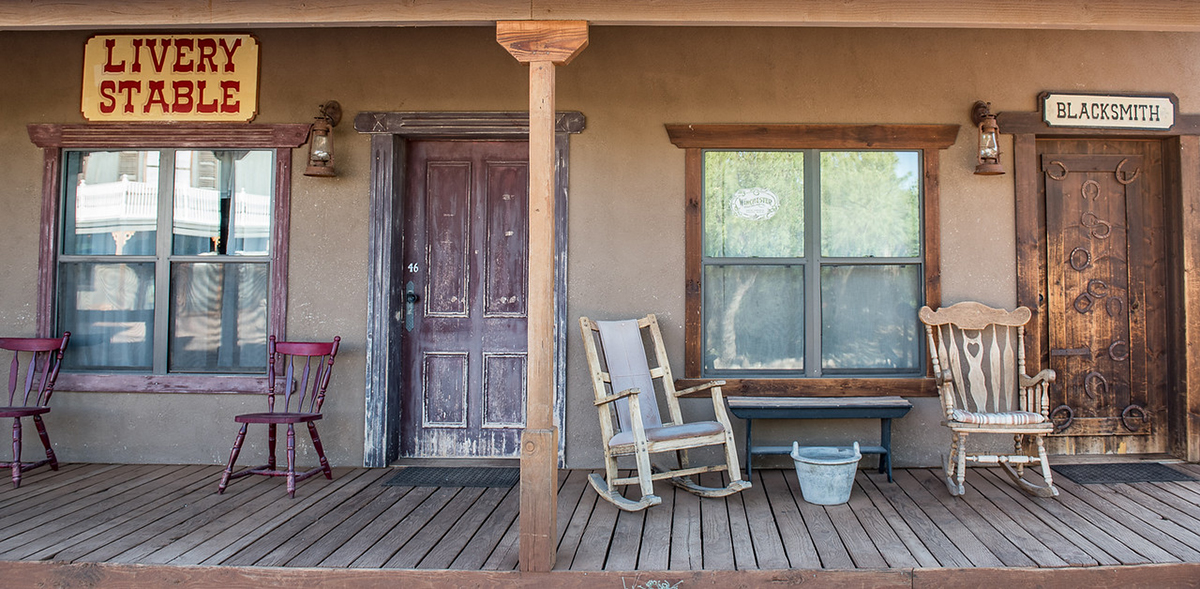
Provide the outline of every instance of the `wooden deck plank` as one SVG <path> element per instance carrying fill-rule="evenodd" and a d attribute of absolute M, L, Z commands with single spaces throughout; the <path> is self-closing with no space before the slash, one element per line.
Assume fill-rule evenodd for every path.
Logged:
<path fill-rule="evenodd" d="M 773 516 L 760 470 L 751 488 L 738 493 L 750 531 L 750 536 L 756 568 L 763 569 L 786 569 L 790 566 L 777 523 Z M 739 569 L 743 568 L 739 558 Z"/>
<path fill-rule="evenodd" d="M 329 567 L 348 567 L 374 546 L 396 526 L 427 500 L 438 489 L 431 487 L 404 487 L 409 489 L 400 499 L 389 504 L 383 512 L 373 518 L 362 528 L 333 551 L 330 555 L 319 562 L 316 566 Z M 390 554 L 389 554 L 378 561 L 382 564 Z"/>
<path fill-rule="evenodd" d="M 1173 494 L 1151 484 L 1133 485 L 1125 484 L 1111 486 L 1115 491 L 1140 503 L 1158 514 L 1162 515 L 1189 530 L 1195 530 L 1200 529 L 1200 504 L 1186 501 Z"/>
<path fill-rule="evenodd" d="M 852 491 L 848 506 L 868 537 L 884 561 L 884 566 L 895 568 L 916 567 L 920 565 L 888 523 L 885 517 L 874 505 L 860 481 L 855 481 L 856 488 Z M 856 478 L 865 478 L 866 474 L 860 473 Z M 862 566 L 856 558 L 856 565 Z"/>
<path fill-rule="evenodd" d="M 508 571 L 515 571 L 519 563 L 519 537 L 519 522 L 515 520 L 505 532 L 496 547 L 488 557 L 481 569 L 485 570 Z"/>
<path fill-rule="evenodd" d="M 945 555 L 945 561 L 960 563 L 962 567 L 969 565 L 969 561 L 950 542 L 911 502 L 907 502 L 909 514 L 917 517 L 907 518 L 902 516 L 877 486 L 885 485 L 890 489 L 895 489 L 895 483 L 887 481 L 885 477 L 876 478 L 861 471 L 856 478 L 856 482 L 896 535 L 903 543 L 905 548 L 921 567 L 933 568 L 943 566 L 942 562 L 926 544 L 927 541 L 940 554 Z M 923 534 L 917 533 L 918 528 Z"/>
<path fill-rule="evenodd" d="M 21 487 L 15 489 L 9 484 L 0 484 L 0 513 L 9 513 L 22 509 L 22 505 L 35 505 L 44 501 L 48 498 L 70 492 L 78 487 L 80 483 L 88 480 L 103 472 L 115 470 L 119 465 L 107 464 L 61 464 L 58 473 L 47 469 L 44 473 L 39 469 L 23 478 Z"/>
<path fill-rule="evenodd" d="M 270 494 L 278 499 L 258 511 L 247 514 L 241 521 L 172 560 L 170 564 L 219 564 L 286 521 L 294 515 L 302 512 L 314 503 L 362 474 L 363 470 L 335 468 L 332 482 L 321 477 L 305 481 L 295 498 L 289 498 L 280 481 L 275 480 L 276 489 L 259 492 L 259 488 L 244 484 L 227 488 L 224 494 L 237 493 Z"/>
<path fill-rule="evenodd" d="M 460 492 L 462 488 L 439 487 L 391 528 L 370 547 L 352 562 L 349 566 L 357 568 L 380 568 L 395 554 Z"/>
<path fill-rule="evenodd" d="M 152 521 L 163 515 L 164 508 L 173 504 L 175 498 L 208 474 L 202 467 L 184 467 L 165 476 L 146 481 L 142 485 L 143 489 L 138 494 L 122 492 L 111 493 L 103 504 L 96 507 L 105 509 L 100 518 L 91 517 L 84 520 L 86 527 L 77 534 L 72 534 L 61 542 L 30 555 L 30 559 L 51 558 L 64 561 L 72 561 L 90 554 L 98 547 L 117 542 L 126 534 L 137 529 L 139 524 L 134 522 Z"/>
<path fill-rule="evenodd" d="M 572 470 L 559 488 L 556 519 L 557 537 L 560 545 L 574 512 L 585 494 L 594 494 L 587 480 L 592 471 L 580 470 Z"/>
<path fill-rule="evenodd" d="M 825 510 L 851 558 L 856 568 L 885 568 L 889 566 L 887 559 L 883 556 L 870 535 L 866 530 L 853 510 L 848 504 L 826 506 Z"/>
<path fill-rule="evenodd" d="M 586 523 L 573 557 L 570 563 L 562 562 L 561 566 L 574 570 L 585 570 L 592 571 L 603 570 L 616 525 L 619 509 L 609 501 L 597 500 Z"/>
<path fill-rule="evenodd" d="M 671 551 L 669 565 L 669 570 L 701 570 L 703 566 L 703 540 L 700 509 L 700 498 L 693 494 L 680 489 L 670 488 L 674 495 L 674 510 L 670 535 Z M 664 489 L 659 488 L 658 493 L 664 493 Z M 660 484 L 660 486 L 671 486 Z"/>
<path fill-rule="evenodd" d="M 519 514 L 519 500 L 520 492 L 518 487 L 512 487 L 503 499 L 489 515 L 459 554 L 446 568 L 454 570 L 481 570 L 508 530 L 516 527 Z"/>
<path fill-rule="evenodd" d="M 700 508 L 701 542 L 703 568 L 707 570 L 733 570 L 737 568 L 735 564 L 733 539 L 731 533 L 730 502 L 728 497 L 708 498 L 700 497 L 698 502 Z M 721 487 L 725 486 L 720 473 L 706 473 L 698 478 L 699 484 L 712 487 Z"/>
<path fill-rule="evenodd" d="M 24 534 L 10 538 L 0 544 L 0 552 L 13 558 L 36 559 L 52 557 L 65 561 L 72 556 L 61 552 L 102 534 L 132 517 L 151 511 L 163 502 L 162 493 L 179 488 L 188 483 L 188 472 L 194 477 L 203 476 L 198 467 L 177 467 L 179 468 L 136 470 L 144 475 L 90 494 L 81 494 L 79 500 L 63 511 L 62 515 Z M 14 543 L 20 546 L 19 550 L 12 549 Z M 78 505 L 86 506 L 73 510 Z"/>
<path fill-rule="evenodd" d="M 759 470 L 757 474 L 765 489 L 772 489 L 768 494 L 772 514 L 780 535 L 781 542 L 787 555 L 791 568 L 803 568 L 812 569 L 821 568 L 821 561 L 812 537 L 808 531 L 795 499 L 790 492 L 781 492 L 788 487 L 782 470 Z"/>
<path fill-rule="evenodd" d="M 1000 514 L 1001 522 L 993 522 L 990 516 L 980 512 L 978 508 L 992 505 L 972 487 L 966 489 L 966 493 L 961 498 L 951 496 L 940 476 L 935 476 L 928 470 L 915 470 L 903 473 L 905 478 L 910 477 L 923 487 L 927 492 L 944 506 L 967 529 L 982 542 L 987 549 L 1007 566 L 1042 566 L 1037 560 L 1022 550 L 1021 543 L 1010 538 L 1007 532 L 1013 525 L 1007 514 Z M 967 484 L 971 484 L 969 470 Z"/>
<path fill-rule="evenodd" d="M 517 486 L 502 488 L 487 488 L 482 494 L 453 525 L 435 546 L 412 568 L 429 569 L 447 569 L 479 532 L 484 523 L 506 496 L 519 493 Z"/>
<path fill-rule="evenodd" d="M 977 537 L 934 496 L 927 491 L 915 478 L 906 471 L 894 472 L 895 484 L 934 525 L 969 561 L 972 566 L 981 567 L 989 567 L 1004 566 L 1004 562 L 989 550 L 987 546 Z M 893 501 L 893 505 L 899 506 L 904 500 L 897 496 Z"/>
<path fill-rule="evenodd" d="M 140 465 L 129 469 L 98 472 L 96 476 L 87 478 L 74 488 L 60 488 L 40 496 L 31 493 L 21 501 L 7 507 L 0 514 L 0 537 L 8 537 L 42 524 L 50 520 L 56 520 L 69 513 L 86 507 L 92 503 L 101 500 L 104 492 L 114 486 L 130 487 L 129 481 L 149 474 L 162 476 L 161 468 L 157 468 L 153 465 Z"/>
<path fill-rule="evenodd" d="M 160 510 L 149 511 L 127 520 L 107 534 L 102 544 L 91 551 L 75 558 L 82 561 L 103 562 L 133 562 L 119 557 L 127 551 L 135 558 L 142 556 L 149 552 L 148 540 L 175 528 L 191 516 L 205 512 L 219 502 L 219 496 L 202 484 L 184 486 L 178 491 L 163 497 L 161 505 L 174 507 L 164 512 Z M 198 481 L 216 481 L 219 471 L 214 467 L 206 467 Z M 153 545 L 156 550 L 158 545 Z"/>
<path fill-rule="evenodd" d="M 643 531 L 647 510 L 640 510 L 635 512 L 619 511 L 613 532 L 608 557 L 604 564 L 604 570 L 610 570 L 623 571 L 636 570 L 640 550 L 643 539 Z"/>
<path fill-rule="evenodd" d="M 457 524 L 467 512 L 484 494 L 484 488 L 476 487 L 472 488 L 462 488 L 452 500 L 430 520 L 382 566 L 386 568 L 417 568 L 418 563 L 442 540 L 449 530 Z"/>
<path fill-rule="evenodd" d="M 1005 514 L 1019 529 L 1008 528 L 1009 537 L 1016 539 L 1019 546 L 1039 562 L 1039 566 L 1096 566 L 1100 564 L 1099 560 L 1064 536 L 1071 530 L 1063 529 L 1060 535 L 1059 529 L 1046 524 L 1031 511 L 1035 498 L 1021 502 L 1016 501 L 997 486 L 996 478 L 984 476 L 984 471 L 993 471 L 997 469 L 975 469 L 971 478 L 971 485 L 992 503 L 992 508 L 981 502 L 982 508 L 976 509 L 993 521 L 999 520 L 998 514 Z M 1055 561 L 1063 561 L 1062 565 L 1053 564 L 1046 565 L 1047 559 L 1038 555 L 1037 551 L 1043 548 L 1051 553 Z M 1088 546 L 1094 547 L 1091 543 L 1085 541 Z M 1110 559 L 1100 551 L 1106 560 Z"/>
<path fill-rule="evenodd" d="M 674 514 L 675 488 L 668 486 L 658 492 L 662 500 L 661 504 L 644 510 L 645 516 L 638 554 L 637 565 L 638 570 L 669 570 L 671 554 L 671 537 Z"/>
<path fill-rule="evenodd" d="M 246 493 L 234 493 L 227 496 L 228 503 L 222 503 L 219 509 L 213 509 L 198 515 L 185 524 L 190 530 L 184 535 L 172 535 L 169 543 L 164 544 L 158 542 L 159 548 L 141 558 L 139 563 L 166 564 L 185 553 L 242 521 L 248 513 L 255 513 L 278 499 L 275 494 L 262 492 L 274 488 L 275 482 L 259 476 L 260 480 L 248 482 L 241 488 L 247 489 Z"/>
<path fill-rule="evenodd" d="M 785 475 L 784 479 L 803 520 L 820 559 L 821 568 L 854 568 L 854 563 L 836 528 L 824 508 L 807 502 L 803 498 L 798 478 Z"/>
<path fill-rule="evenodd" d="M 316 502 L 302 513 L 294 516 L 229 559 L 230 564 L 242 564 L 258 566 L 281 566 L 314 543 L 384 490 L 381 483 L 387 471 L 370 470 Z"/>
<path fill-rule="evenodd" d="M 1074 483 L 1069 484 L 1074 487 L 1073 492 L 1082 491 L 1110 504 L 1136 519 L 1142 521 L 1162 533 L 1152 541 L 1186 562 L 1200 562 L 1200 536 L 1123 495 L 1114 490 L 1112 485 L 1090 485 L 1085 489 Z"/>
<path fill-rule="evenodd" d="M 179 510 L 137 532 L 150 531 L 124 552 L 105 559 L 110 562 L 140 563 L 147 562 L 151 555 L 169 547 L 181 540 L 180 544 L 193 546 L 214 534 L 199 531 L 204 527 L 231 511 L 238 512 L 252 497 L 251 495 L 223 497 L 218 500 L 215 493 L 205 496 L 206 490 L 202 487 L 193 492 L 199 493 L 197 501 L 190 501 L 185 498 L 180 498 L 179 503 L 183 505 Z M 267 481 L 253 481 L 259 485 Z M 225 520 L 227 524 L 232 522 Z"/>
<path fill-rule="evenodd" d="M 1015 487 L 1007 476 L 1003 476 L 994 469 L 985 469 L 983 476 L 997 489 L 1009 496 L 1015 503 L 1023 505 L 1033 514 L 1095 559 L 1099 565 L 1142 564 L 1150 562 L 1146 558 L 1131 550 L 1121 542 L 1085 518 L 1065 507 L 1055 498 L 1039 498 L 1031 497 Z"/>
<path fill-rule="evenodd" d="M 598 502 L 608 503 L 599 499 L 598 494 L 593 491 L 589 490 L 582 493 L 573 510 L 566 514 L 566 522 L 558 521 L 558 526 L 563 528 L 559 541 L 554 566 L 556 570 L 568 570 L 573 562 L 592 514 Z"/>
<path fill-rule="evenodd" d="M 734 568 L 738 570 L 748 570 L 760 568 L 757 561 L 754 544 L 754 534 L 764 531 L 752 528 L 746 511 L 744 494 L 751 489 L 747 489 L 726 497 L 729 519 L 729 528 L 733 553 Z M 728 485 L 728 477 L 721 477 L 721 485 Z"/>
<path fill-rule="evenodd" d="M 1176 562 L 1183 560 L 1176 552 L 1186 552 L 1187 548 L 1151 525 L 1129 514 L 1087 489 L 1065 480 L 1055 482 L 1060 490 L 1059 500 L 1076 512 L 1087 515 L 1094 522 L 1107 521 L 1112 522 L 1113 529 L 1124 529 L 1128 533 L 1121 533 L 1121 537 L 1127 546 L 1145 556 L 1155 563 Z"/>
<path fill-rule="evenodd" d="M 371 500 L 360 507 L 326 533 L 318 540 L 299 552 L 286 562 L 284 566 L 305 567 L 316 566 L 347 542 L 357 533 L 408 493 L 414 487 L 404 486 L 385 486 L 381 484 L 371 488 Z"/>

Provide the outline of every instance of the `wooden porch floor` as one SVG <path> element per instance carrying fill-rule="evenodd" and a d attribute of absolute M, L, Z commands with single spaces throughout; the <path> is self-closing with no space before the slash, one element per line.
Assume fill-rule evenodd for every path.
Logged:
<path fill-rule="evenodd" d="M 849 504 L 823 507 L 804 502 L 792 471 L 757 470 L 752 490 L 724 499 L 701 499 L 659 482 L 663 505 L 638 513 L 620 512 L 597 497 L 585 481 L 590 471 L 562 471 L 558 517 L 560 539 L 556 569 L 583 571 L 707 571 L 711 570 L 1121 567 L 1127 565 L 1200 562 L 1200 482 L 1079 485 L 1059 476 L 1060 499 L 1034 499 L 1019 493 L 996 469 L 971 468 L 965 497 L 951 498 L 935 470 L 897 469 L 895 483 L 861 470 Z M 234 482 L 223 496 L 215 493 L 220 466 L 187 466 L 71 464 L 54 473 L 44 469 L 28 474 L 19 490 L 0 484 L 0 561 L 280 567 L 390 568 L 507 571 L 517 568 L 517 488 L 383 487 L 392 469 L 336 469 L 334 480 L 312 479 L 300 484 L 295 499 L 287 499 L 282 480 L 259 477 Z M 1200 477 L 1200 466 L 1177 463 L 1174 467 Z"/>

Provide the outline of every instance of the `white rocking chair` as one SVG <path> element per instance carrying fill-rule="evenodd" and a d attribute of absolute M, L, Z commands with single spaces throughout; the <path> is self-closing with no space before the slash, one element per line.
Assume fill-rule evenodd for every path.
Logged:
<path fill-rule="evenodd" d="M 1031 377 L 1025 375 L 1024 326 L 1031 318 L 1030 310 L 1022 306 L 1011 312 L 972 302 L 963 302 L 935 311 L 923 306 L 918 316 L 925 325 L 932 366 L 945 416 L 943 424 L 952 431 L 952 443 L 943 465 L 948 489 L 953 496 L 963 495 L 966 462 L 1000 465 L 1021 489 L 1032 495 L 1044 497 L 1058 496 L 1046 455 L 1044 436 L 1053 432 L 1055 426 L 1049 417 L 1049 387 L 1055 378 L 1054 370 L 1046 369 Z M 1013 434 L 1015 442 L 1014 454 L 970 454 L 965 449 L 967 437 L 973 433 L 992 433 Z M 1023 478 L 1024 467 L 1041 465 L 1044 485 L 1035 484 Z M 1025 436 L 1031 436 L 1036 447 L 1036 455 L 1026 450 Z"/>
<path fill-rule="evenodd" d="M 725 381 L 713 381 L 676 392 L 656 317 L 652 314 L 640 320 L 594 322 L 583 316 L 580 323 L 593 384 L 604 446 L 606 477 L 591 474 L 589 481 L 599 495 L 624 511 L 637 511 L 662 502 L 654 493 L 653 480 L 669 479 L 677 486 L 704 497 L 725 496 L 751 487 L 750 482 L 742 480 L 730 423 L 720 387 Z M 684 423 L 678 397 L 705 390 L 710 390 L 716 420 Z M 725 464 L 694 467 L 690 465 L 687 450 L 705 446 L 722 446 Z M 693 481 L 693 474 L 727 471 L 731 482 L 726 487 L 704 487 Z M 667 469 L 651 465 L 650 455 L 664 452 L 676 452 L 680 468 Z M 659 378 L 672 422 L 662 423 L 653 382 Z M 617 459 L 621 456 L 635 456 L 636 476 L 618 477 Z M 653 345 L 656 367 L 650 369 L 643 342 L 642 329 L 648 330 Z M 641 500 L 627 499 L 616 490 L 618 486 L 638 484 L 642 494 Z"/>

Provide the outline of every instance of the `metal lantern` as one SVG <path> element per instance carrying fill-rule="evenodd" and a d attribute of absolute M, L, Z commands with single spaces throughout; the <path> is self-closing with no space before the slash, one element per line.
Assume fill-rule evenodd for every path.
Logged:
<path fill-rule="evenodd" d="M 305 176 L 332 177 L 336 175 L 334 168 L 333 157 L 332 130 L 340 121 L 342 115 L 340 104 L 336 101 L 329 101 L 319 106 L 319 113 L 311 129 L 309 139 L 309 162 L 304 172 Z"/>

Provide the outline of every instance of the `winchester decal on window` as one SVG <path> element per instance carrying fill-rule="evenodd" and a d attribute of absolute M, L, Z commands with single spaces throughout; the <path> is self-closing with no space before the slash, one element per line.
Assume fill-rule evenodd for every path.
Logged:
<path fill-rule="evenodd" d="M 253 36 L 241 34 L 177 35 L 99 35 L 89 38 L 85 47 L 81 110 L 88 121 L 210 121 L 243 122 L 252 120 L 256 114 L 259 53 L 258 43 Z"/>
<path fill-rule="evenodd" d="M 1046 125 L 1054 127 L 1080 127 L 1124 129 L 1169 130 L 1175 123 L 1176 100 L 1174 96 L 1094 95 L 1048 93 L 1043 95 L 1042 106 Z"/>

